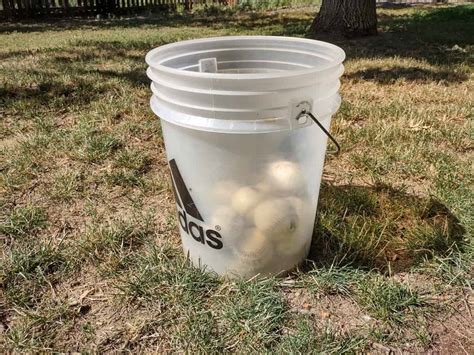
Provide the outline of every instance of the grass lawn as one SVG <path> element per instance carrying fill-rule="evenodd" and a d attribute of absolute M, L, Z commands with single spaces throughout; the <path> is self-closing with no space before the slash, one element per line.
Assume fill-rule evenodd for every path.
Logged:
<path fill-rule="evenodd" d="M 425 7 L 379 10 L 379 37 L 335 41 L 348 53 L 342 89 L 343 103 L 331 127 L 343 147 L 342 155 L 327 158 L 310 260 L 286 278 L 227 281 L 187 265 L 181 251 L 173 199 L 160 125 L 149 108 L 149 82 L 145 74 L 144 54 L 151 48 L 178 40 L 221 35 L 252 34 L 303 36 L 317 9 L 306 8 L 234 13 L 216 11 L 217 17 L 198 15 L 109 20 L 71 20 L 17 24 L 0 22 L 0 348 L 9 351 L 54 351 L 319 352 L 327 353 L 409 351 L 474 352 L 472 311 L 473 299 L 473 145 L 472 140 L 474 21 L 474 6 Z"/>

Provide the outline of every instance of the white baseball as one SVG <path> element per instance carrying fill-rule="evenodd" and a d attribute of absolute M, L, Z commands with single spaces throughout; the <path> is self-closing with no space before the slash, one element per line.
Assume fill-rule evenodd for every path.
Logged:
<path fill-rule="evenodd" d="M 307 223 L 308 224 L 314 223 L 314 219 L 310 220 L 310 205 L 300 198 L 296 197 L 290 197 L 285 199 L 287 203 L 293 207 L 298 217 L 299 222 L 298 227 L 295 231 L 289 238 L 281 239 L 275 246 L 276 253 L 279 255 L 296 255 L 299 253 L 303 253 L 305 244 L 310 241 L 311 237 L 310 232 L 313 228 L 306 228 Z"/>
<path fill-rule="evenodd" d="M 273 187 L 265 178 L 265 180 L 258 182 L 255 186 L 255 188 L 264 194 L 268 194 L 269 195 L 273 193 Z"/>
<path fill-rule="evenodd" d="M 302 234 L 302 230 L 298 230 L 290 236 L 288 238 L 282 239 L 275 243 L 275 251 L 277 255 L 284 256 L 296 255 L 302 253 L 305 245 L 305 241 Z"/>
<path fill-rule="evenodd" d="M 309 218 L 310 214 L 310 205 L 307 203 L 302 199 L 301 198 L 292 196 L 293 197 L 288 197 L 286 200 L 295 210 L 298 216 L 300 223 L 308 223 L 307 219 Z"/>
<path fill-rule="evenodd" d="M 304 186 L 304 181 L 302 173 L 300 167 L 296 163 L 289 161 L 284 160 L 280 160 L 272 163 L 269 165 L 267 173 L 268 175 L 270 185 L 271 184 L 277 189 L 284 192 L 295 193 L 295 194 L 299 193 L 303 190 Z"/>
<path fill-rule="evenodd" d="M 232 206 L 238 213 L 245 214 L 249 212 L 260 202 L 263 197 L 263 193 L 259 190 L 253 187 L 242 187 L 236 191 L 232 198 L 231 203 Z"/>
<path fill-rule="evenodd" d="M 271 248 L 272 247 L 268 245 L 268 241 L 265 236 L 262 232 L 256 229 L 250 229 L 246 231 L 243 237 L 243 241 L 237 247 L 239 255 L 245 258 L 252 259 L 258 259 L 268 253 Z"/>
<path fill-rule="evenodd" d="M 272 251 L 272 246 L 266 238 L 266 236 L 260 231 L 256 229 L 249 229 L 244 232 L 242 240 L 236 247 L 237 259 L 235 265 L 231 268 L 231 272 L 243 276 L 250 276 L 257 273 L 269 263 L 273 254 Z"/>
<path fill-rule="evenodd" d="M 255 208 L 254 215 L 254 222 L 256 227 L 266 235 L 273 240 L 279 240 L 289 238 L 297 229 L 300 221 L 296 209 L 287 199 L 281 198 L 271 199 L 261 203 Z"/>

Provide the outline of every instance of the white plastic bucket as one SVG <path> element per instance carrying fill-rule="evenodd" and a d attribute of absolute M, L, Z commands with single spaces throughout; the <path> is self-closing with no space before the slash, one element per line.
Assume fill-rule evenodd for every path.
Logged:
<path fill-rule="evenodd" d="M 292 269 L 307 256 L 311 241 L 328 135 L 307 116 L 301 114 L 303 110 L 314 114 L 325 129 L 329 129 L 331 117 L 340 106 L 339 89 L 345 55 L 342 49 L 328 43 L 305 39 L 259 36 L 240 36 L 211 38 L 173 43 L 154 49 L 147 54 L 146 61 L 149 66 L 147 73 L 152 82 L 151 109 L 161 119 L 166 151 L 170 166 L 177 205 L 180 230 L 184 251 L 195 265 L 204 266 L 220 274 L 250 277 L 258 274 L 271 275 Z"/>

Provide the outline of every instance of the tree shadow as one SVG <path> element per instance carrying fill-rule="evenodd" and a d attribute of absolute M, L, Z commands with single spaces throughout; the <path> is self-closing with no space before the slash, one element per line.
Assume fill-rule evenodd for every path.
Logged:
<path fill-rule="evenodd" d="M 75 82 L 69 84 L 57 81 L 51 78 L 32 85 L 28 87 L 6 85 L 0 89 L 0 103 L 2 107 L 6 109 L 17 104 L 21 101 L 29 105 L 38 106 L 53 106 L 58 108 L 62 108 L 70 106 L 87 105 L 98 98 L 107 91 L 104 87 L 101 88 L 85 80 L 75 80 Z"/>
<path fill-rule="evenodd" d="M 146 74 L 143 70 L 139 69 L 128 70 L 121 72 L 114 70 L 108 70 L 94 69 L 96 70 L 84 71 L 79 71 L 85 74 L 98 74 L 106 79 L 113 78 L 125 79 L 126 81 L 130 82 L 133 86 L 140 87 L 140 86 L 147 87 L 149 86 L 150 81 Z"/>
<path fill-rule="evenodd" d="M 430 70 L 414 67 L 408 67 L 394 66 L 389 69 L 375 68 L 361 70 L 345 75 L 346 78 L 357 80 L 372 81 L 382 84 L 392 84 L 398 80 L 402 79 L 406 81 L 414 81 L 423 83 L 434 82 L 440 82 L 459 83 L 468 80 L 469 76 L 465 73 L 456 72 L 448 70 Z"/>
<path fill-rule="evenodd" d="M 348 60 L 362 58 L 366 59 L 395 58 L 406 58 L 424 61 L 434 66 L 433 70 L 425 68 L 421 69 L 410 64 L 405 67 L 383 68 L 374 68 L 358 71 L 349 75 L 350 79 L 370 80 L 385 84 L 401 78 L 409 81 L 434 82 L 443 81 L 453 83 L 465 81 L 469 78 L 467 73 L 453 71 L 449 65 L 473 62 L 467 47 L 474 44 L 474 6 L 458 6 L 453 7 L 429 8 L 416 14 L 393 11 L 385 11 L 379 13 L 379 35 L 360 39 L 347 39 L 322 37 L 317 39 L 327 39 L 340 46 L 346 51 Z M 74 29 L 151 28 L 172 27 L 179 28 L 184 26 L 236 32 L 246 32 L 259 28 L 261 32 L 273 35 L 292 36 L 304 36 L 311 22 L 311 17 L 282 16 L 276 12 L 255 12 L 257 13 L 225 14 L 218 16 L 189 15 L 171 14 L 167 16 L 142 17 L 120 20 L 98 20 L 75 19 L 20 23 L 0 23 L 0 32 L 33 32 L 55 30 L 60 31 Z M 148 38 L 143 40 L 127 41 L 107 41 L 78 39 L 70 43 L 74 47 L 86 47 L 96 50 L 106 50 L 113 51 L 121 57 L 131 56 L 130 51 L 135 50 L 141 52 L 132 59 L 143 61 L 144 54 L 150 49 L 163 44 Z M 2 59 L 31 54 L 28 50 L 0 53 Z M 137 81 L 132 74 L 130 80 Z"/>
<path fill-rule="evenodd" d="M 238 12 L 233 11 L 214 15 L 204 14 L 200 12 L 196 13 L 176 13 L 170 12 L 144 15 L 142 14 L 128 17 L 102 20 L 98 20 L 93 18 L 58 18 L 28 19 L 12 21 L 0 21 L 0 33 L 18 32 L 25 33 L 51 31 L 79 30 L 96 29 L 108 29 L 119 28 L 126 29 L 130 28 L 161 27 L 181 27 L 185 26 L 192 27 L 211 27 L 223 25 L 229 27 L 238 21 L 235 16 Z M 252 19 L 256 20 L 264 18 L 275 18 L 278 16 L 262 13 L 252 13 Z"/>
<path fill-rule="evenodd" d="M 463 250 L 463 242 L 466 231 L 456 216 L 444 204 L 430 197 L 417 197 L 385 185 L 379 185 L 371 187 L 346 185 L 336 186 L 323 183 L 320 195 L 317 220 L 314 232 L 311 250 L 308 258 L 311 262 L 307 266 L 351 265 L 363 269 L 375 269 L 380 271 L 396 273 L 408 270 L 427 258 L 446 255 L 453 249 Z"/>
<path fill-rule="evenodd" d="M 437 80 L 440 76 L 444 81 L 446 76 L 454 72 L 448 65 L 464 63 L 472 63 L 472 58 L 466 47 L 474 45 L 474 6 L 458 6 L 456 7 L 430 8 L 416 13 L 397 15 L 393 12 L 379 14 L 379 35 L 375 36 L 356 39 L 349 39 L 333 38 L 326 36 L 318 38 L 330 41 L 342 47 L 346 52 L 348 59 L 366 58 L 375 60 L 388 57 L 396 58 L 398 57 L 424 61 L 435 66 L 443 66 L 446 73 L 426 70 L 416 74 L 428 80 Z M 454 81 L 467 80 L 468 76 L 460 75 Z M 407 76 L 407 72 L 399 71 L 401 77 Z M 361 71 L 360 79 L 364 79 L 365 73 Z M 395 78 L 397 73 L 392 74 Z"/>
<path fill-rule="evenodd" d="M 41 61 L 41 67 L 22 71 L 21 75 L 28 79 L 7 83 L 0 89 L 0 103 L 5 110 L 14 107 L 36 107 L 42 109 L 57 108 L 61 109 L 73 107 L 80 108 L 86 106 L 95 101 L 100 100 L 116 87 L 126 85 L 133 88 L 146 88 L 150 83 L 146 76 L 143 55 L 134 54 L 135 43 L 131 43 L 128 48 L 113 42 L 106 45 L 100 42 L 78 41 L 78 44 L 64 49 L 56 49 L 53 53 L 49 48 L 36 50 L 34 54 L 36 59 Z M 114 61 L 120 69 L 110 68 L 104 68 L 100 65 L 105 61 Z M 14 56 L 31 55 L 30 51 L 14 52 Z M 119 79 L 120 82 L 113 81 L 109 79 Z"/>

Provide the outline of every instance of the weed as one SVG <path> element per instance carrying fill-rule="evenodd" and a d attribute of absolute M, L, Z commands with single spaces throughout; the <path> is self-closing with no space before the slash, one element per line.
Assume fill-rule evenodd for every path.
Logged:
<path fill-rule="evenodd" d="M 339 267 L 332 265 L 329 267 L 314 268 L 302 276 L 302 286 L 314 292 L 326 295 L 333 295 L 337 294 L 346 296 L 350 296 L 353 292 L 356 284 L 364 275 L 361 271 L 347 266 Z"/>
<path fill-rule="evenodd" d="M 151 161 L 149 154 L 143 151 L 139 150 L 128 149 L 124 149 L 123 151 L 119 153 L 115 160 L 115 166 L 119 168 L 123 168 L 135 171 L 141 173 L 147 172 L 149 170 Z"/>
<path fill-rule="evenodd" d="M 149 217 L 145 216 L 141 216 L 128 220 L 119 220 L 103 225 L 94 225 L 90 226 L 79 242 L 79 251 L 78 255 L 79 259 L 83 258 L 91 260 L 104 272 L 114 272 L 129 265 L 129 259 L 132 255 L 144 242 L 153 232 Z"/>
<path fill-rule="evenodd" d="M 416 292 L 405 286 L 392 280 L 388 280 L 382 277 L 367 278 L 365 282 L 359 284 L 356 294 L 357 300 L 361 306 L 376 318 L 381 320 L 402 323 L 410 312 L 413 312 L 415 308 L 423 306 L 424 302 Z"/>
<path fill-rule="evenodd" d="M 106 133 L 94 133 L 85 139 L 84 155 L 86 159 L 90 162 L 98 162 L 103 160 L 109 156 L 109 155 L 122 145 L 119 140 L 111 135 Z"/>
<path fill-rule="evenodd" d="M 69 137 L 67 135 L 64 143 L 65 147 L 73 157 L 89 163 L 102 163 L 105 159 L 110 157 L 113 153 L 123 146 L 122 142 L 112 133 L 95 128 L 93 124 L 86 121 L 75 129 Z"/>
<path fill-rule="evenodd" d="M 69 168 L 57 172 L 53 178 L 52 186 L 50 192 L 51 196 L 56 200 L 63 201 L 68 201 L 74 198 L 80 193 L 83 188 L 82 184 L 85 178 L 83 172 Z"/>
<path fill-rule="evenodd" d="M 15 239 L 31 238 L 46 226 L 47 218 L 45 211 L 39 207 L 29 206 L 17 207 L 11 210 L 10 214 L 4 217 L 0 224 L 0 233 Z"/>
<path fill-rule="evenodd" d="M 454 249 L 450 249 L 448 254 L 444 256 L 437 256 L 432 260 L 421 266 L 421 270 L 422 270 L 431 274 L 435 277 L 439 278 L 444 281 L 445 285 L 450 286 L 461 286 L 472 290 L 474 284 L 472 274 L 472 250 L 464 252 Z"/>
<path fill-rule="evenodd" d="M 231 344 L 227 349 L 237 351 L 247 349 L 254 351 L 262 351 L 266 348 L 273 347 L 280 338 L 280 332 L 285 322 L 286 305 L 281 295 L 275 290 L 275 279 L 267 279 L 257 283 L 249 281 L 241 280 L 237 281 L 234 286 L 229 295 L 221 301 L 220 310 L 224 327 L 227 331 L 223 336 L 227 344 Z"/>
<path fill-rule="evenodd" d="M 328 354 L 357 353 L 363 351 L 366 347 L 367 340 L 363 337 L 357 334 L 341 334 L 327 326 L 320 329 L 315 327 L 311 319 L 304 317 L 300 317 L 295 321 L 296 323 L 288 333 L 284 335 L 281 342 L 277 348 L 277 352 L 290 353 L 316 353 L 323 352 Z"/>
<path fill-rule="evenodd" d="M 139 173 L 134 171 L 120 170 L 118 171 L 114 171 L 110 173 L 105 173 L 104 177 L 107 183 L 111 185 L 118 185 L 124 187 L 139 187 L 143 188 L 145 186 L 145 182 Z"/>
<path fill-rule="evenodd" d="M 13 250 L 9 255 L 7 259 L 2 262 L 1 282 L 3 286 L 6 301 L 11 305 L 29 309 L 38 304 L 42 298 L 50 292 L 53 285 L 63 277 L 71 264 L 66 255 L 46 245 L 41 245 L 33 248 L 26 247 Z"/>
<path fill-rule="evenodd" d="M 140 303 L 154 302 L 159 303 L 165 303 L 170 302 L 178 296 L 183 303 L 190 304 L 196 302 L 205 297 L 208 287 L 212 288 L 216 284 L 217 280 L 212 274 L 209 274 L 202 270 L 190 267 L 185 260 L 178 258 L 174 249 L 167 245 L 159 247 L 149 244 L 144 255 L 135 255 L 133 263 L 134 267 L 132 273 L 128 273 L 122 276 L 117 286 L 123 297 L 131 299 Z"/>
<path fill-rule="evenodd" d="M 37 310 L 25 311 L 19 320 L 10 330 L 7 335 L 7 348 L 23 350 L 47 351 L 53 347 L 57 338 L 65 328 L 72 327 L 74 318 L 78 315 L 66 304 L 62 303 L 56 303 L 46 299 Z"/>

